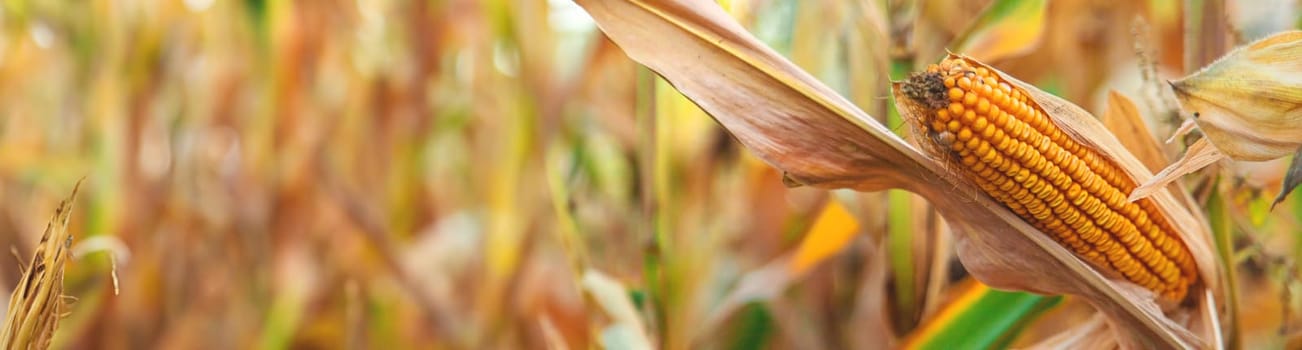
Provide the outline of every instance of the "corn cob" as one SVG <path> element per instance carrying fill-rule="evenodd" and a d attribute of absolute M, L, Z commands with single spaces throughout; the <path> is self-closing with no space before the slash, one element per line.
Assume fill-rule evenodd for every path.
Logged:
<path fill-rule="evenodd" d="M 972 181 L 987 194 L 1085 260 L 1102 269 L 1109 270 L 1172 301 L 1183 301 L 1190 286 L 1197 281 L 1197 271 L 1190 252 L 1150 198 L 1130 203 L 1124 195 L 1135 188 L 1135 182 L 1114 163 L 1060 129 L 1028 95 L 985 67 L 975 67 L 963 58 L 950 58 L 908 78 L 901 89 L 905 96 L 929 109 L 920 126 L 961 174 Z"/>

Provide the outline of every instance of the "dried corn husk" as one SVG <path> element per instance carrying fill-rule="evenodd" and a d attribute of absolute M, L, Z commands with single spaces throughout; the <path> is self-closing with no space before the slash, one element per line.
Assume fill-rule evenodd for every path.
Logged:
<path fill-rule="evenodd" d="M 1135 191 L 1131 198 L 1144 198 L 1147 188 L 1160 187 L 1184 175 L 1198 170 L 1222 157 L 1245 161 L 1261 161 L 1275 159 L 1295 154 L 1302 148 L 1302 31 L 1289 31 L 1270 36 L 1235 50 L 1196 73 L 1170 83 L 1183 111 L 1193 116 L 1193 121 L 1217 151 L 1215 155 L 1206 150 L 1186 152 L 1185 158 L 1170 166 L 1160 175 Z M 1277 198 L 1276 204 L 1294 187 L 1286 184 Z M 1188 158 L 1201 157 L 1197 162 Z M 1300 166 L 1295 162 L 1292 167 L 1296 169 Z"/>
<path fill-rule="evenodd" d="M 1182 109 L 1194 115 L 1198 127 L 1214 146 L 1227 156 L 1236 160 L 1257 161 L 1276 159 L 1293 154 L 1302 144 L 1302 31 L 1292 31 L 1274 35 L 1235 50 L 1198 72 L 1185 78 L 1170 82 Z"/>

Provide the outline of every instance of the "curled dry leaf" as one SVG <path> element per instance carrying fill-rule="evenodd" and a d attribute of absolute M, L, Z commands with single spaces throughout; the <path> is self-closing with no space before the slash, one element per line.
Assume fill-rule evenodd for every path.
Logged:
<path fill-rule="evenodd" d="M 1184 175 L 1197 171 L 1226 157 L 1205 138 L 1197 141 L 1186 150 L 1184 156 L 1132 191 L 1128 200 L 1133 201 L 1145 198 Z"/>
<path fill-rule="evenodd" d="M 1174 143 L 1178 139 L 1182 138 L 1187 135 L 1194 130 L 1197 126 L 1196 121 L 1192 119 L 1188 119 L 1181 123 L 1181 124 L 1164 142 L 1168 144 Z"/>
<path fill-rule="evenodd" d="M 1268 37 L 1236 50 L 1191 76 L 1170 83 L 1182 108 L 1194 115 L 1199 128 L 1215 147 L 1229 157 L 1237 160 L 1260 161 L 1275 159 L 1293 154 L 1302 144 L 1302 31 L 1290 31 Z"/>
<path fill-rule="evenodd" d="M 1203 282 L 1192 286 L 1190 301 L 1171 311 L 1189 322 L 1177 323 L 1161 311 L 1152 294 L 1121 279 L 1107 277 L 996 202 L 969 181 L 953 175 L 953 166 L 918 151 L 840 96 L 759 42 L 713 2 L 686 0 L 639 1 L 633 0 L 579 0 L 601 29 L 634 60 L 652 69 L 712 116 L 751 152 L 785 173 L 793 182 L 825 188 L 851 188 L 868 191 L 897 187 L 917 193 L 931 202 L 958 234 L 955 243 L 959 258 L 973 275 L 992 287 L 1055 294 L 1074 294 L 1091 301 L 1113 323 L 1122 343 L 1145 347 L 1187 347 L 1213 337 L 1214 328 L 1196 327 L 1210 322 L 1198 310 L 1216 309 L 1202 295 L 1219 282 L 1202 222 L 1192 218 L 1167 192 L 1159 192 L 1154 204 L 1171 221 L 1189 247 Z M 1066 113 L 1063 128 L 1074 134 L 1100 138 L 1085 143 L 1119 162 L 1131 179 L 1151 176 L 1094 118 L 1071 104 L 1012 80 L 1055 118 Z M 901 104 L 906 117 L 911 109 Z"/>
<path fill-rule="evenodd" d="M 66 311 L 67 306 L 63 292 L 64 267 L 70 257 L 72 236 L 68 229 L 72 206 L 80 185 L 79 181 L 68 198 L 59 203 L 44 232 L 33 256 L 13 291 L 0 339 L 0 346 L 6 349 L 43 349 L 48 348 L 61 319 Z"/>
<path fill-rule="evenodd" d="M 1235 50 L 1196 73 L 1170 84 L 1183 110 L 1193 114 L 1194 122 L 1220 156 L 1245 161 L 1261 161 L 1281 158 L 1297 152 L 1302 148 L 1302 31 L 1291 31 L 1276 34 Z M 1183 158 L 1162 171 L 1161 175 L 1151 180 L 1132 193 L 1131 198 L 1144 198 L 1148 193 L 1140 191 L 1162 186 L 1181 176 L 1197 170 L 1215 161 L 1210 150 L 1202 149 L 1196 151 L 1192 145 Z M 1294 187 L 1285 185 L 1276 199 L 1277 204 Z"/>

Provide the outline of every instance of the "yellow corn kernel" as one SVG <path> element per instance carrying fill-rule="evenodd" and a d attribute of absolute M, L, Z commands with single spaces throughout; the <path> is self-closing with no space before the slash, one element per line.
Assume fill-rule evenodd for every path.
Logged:
<path fill-rule="evenodd" d="M 1041 108 L 1024 93 L 984 67 L 974 67 L 963 59 L 953 58 L 927 68 L 927 72 L 911 76 L 904 86 L 905 95 L 933 110 L 920 125 L 927 126 L 932 140 L 941 146 L 962 174 L 973 181 L 987 194 L 1085 260 L 1101 268 L 1107 269 L 1170 300 L 1181 301 L 1198 278 L 1191 254 L 1150 198 L 1128 203 L 1125 195 L 1137 185 L 1113 163 L 1058 128 Z"/>

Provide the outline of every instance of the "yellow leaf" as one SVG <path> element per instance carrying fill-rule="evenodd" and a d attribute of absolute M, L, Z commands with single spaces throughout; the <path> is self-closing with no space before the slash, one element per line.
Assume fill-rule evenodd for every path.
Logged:
<path fill-rule="evenodd" d="M 978 20 L 967 30 L 965 35 L 955 40 L 957 51 L 984 61 L 993 61 L 1027 53 L 1037 47 L 1044 31 L 1047 5 L 1047 0 L 998 0 L 991 4 Z"/>
<path fill-rule="evenodd" d="M 1194 172 L 1226 157 L 1204 138 L 1197 141 L 1187 149 L 1183 157 L 1137 187 L 1129 195 L 1128 200 L 1133 201 L 1145 198 L 1184 175 Z"/>
<path fill-rule="evenodd" d="M 806 271 L 811 267 L 840 251 L 848 244 L 858 230 L 859 223 L 838 199 L 832 198 L 828 202 L 802 241 L 789 265 L 791 272 L 798 275 Z"/>

